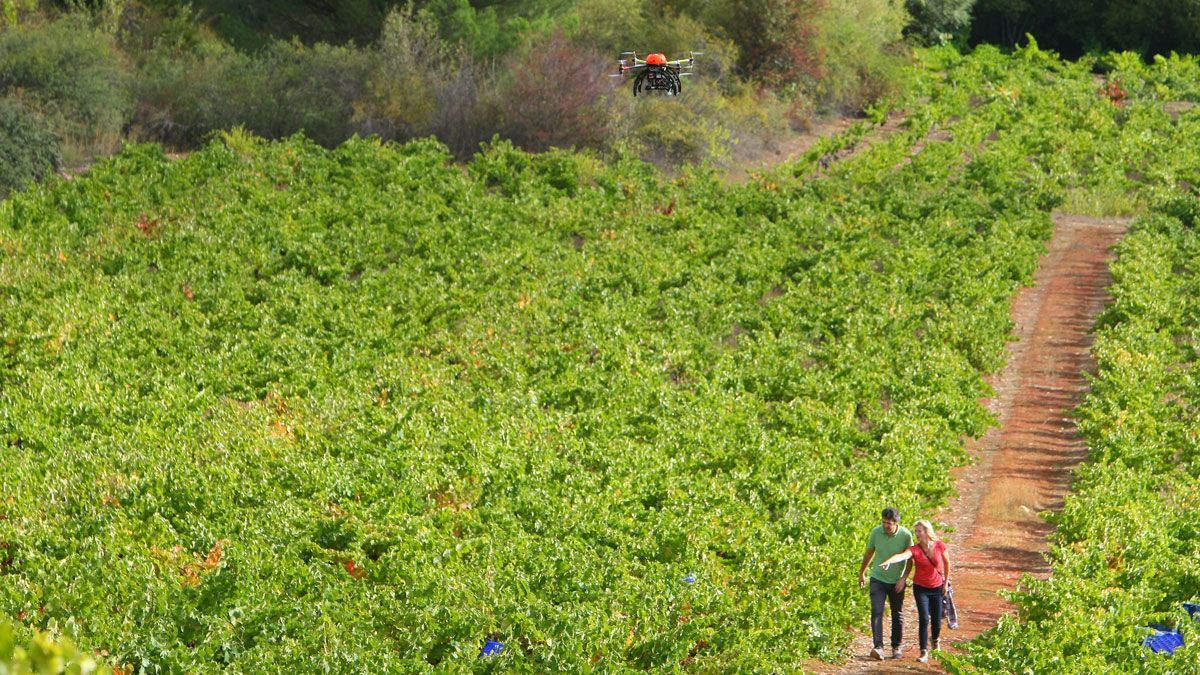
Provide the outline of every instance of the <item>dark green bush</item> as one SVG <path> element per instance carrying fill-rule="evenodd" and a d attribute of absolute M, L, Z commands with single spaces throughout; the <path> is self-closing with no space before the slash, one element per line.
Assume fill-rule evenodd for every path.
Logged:
<path fill-rule="evenodd" d="M 356 132 L 354 106 L 362 97 L 371 58 L 368 51 L 320 44 L 310 48 L 296 42 L 277 42 L 261 53 L 249 55 L 216 43 L 183 55 L 164 49 L 155 53 L 143 67 L 143 75 L 137 89 L 139 104 L 134 124 L 140 136 L 180 147 L 194 147 L 215 131 L 241 124 L 258 135 L 280 139 L 300 131 L 325 146 L 335 146 Z"/>
<path fill-rule="evenodd" d="M 39 180 L 58 169 L 60 161 L 60 149 L 58 140 L 42 118 L 15 97 L 0 98 L 0 196 L 4 196 L 11 190 L 19 188 L 32 181 Z"/>
<path fill-rule="evenodd" d="M 206 49 L 181 54 L 166 48 L 152 50 L 145 59 L 136 89 L 138 104 L 134 120 L 134 132 L 139 138 L 154 140 L 179 148 L 196 147 L 214 130 L 232 127 L 241 121 L 241 109 L 234 102 L 244 97 L 236 97 L 236 92 L 252 69 L 249 57 L 221 45 L 213 45 Z"/>
<path fill-rule="evenodd" d="M 109 37 L 96 30 L 82 16 L 71 15 L 51 23 L 0 32 L 0 93 L 9 93 L 19 90 L 26 104 L 41 113 L 57 132 L 64 145 L 65 160 L 69 163 L 78 162 L 94 154 L 111 152 L 119 146 L 123 127 L 132 112 L 132 101 L 128 85 L 127 70 L 122 58 Z"/>
<path fill-rule="evenodd" d="M 257 133 L 273 138 L 282 138 L 301 130 L 309 137 L 328 147 L 336 146 L 352 134 L 353 102 L 361 97 L 370 65 L 367 51 L 352 48 L 318 44 L 312 48 L 296 43 L 277 42 L 252 62 L 253 71 L 246 76 L 254 86 L 242 94 L 246 126 Z"/>
<path fill-rule="evenodd" d="M 390 7 L 399 4 L 394 0 L 341 0 L 334 2 L 315 0 L 264 0 L 248 3 L 237 0 L 196 0 L 190 3 L 198 13 L 211 19 L 211 24 L 221 37 L 240 49 L 253 50 L 261 48 L 275 39 L 288 40 L 295 37 L 309 44 L 320 42 L 339 43 L 354 41 L 363 44 L 376 39 L 381 18 Z M 148 5 L 173 9 L 182 4 L 171 0 L 144 0 Z"/>

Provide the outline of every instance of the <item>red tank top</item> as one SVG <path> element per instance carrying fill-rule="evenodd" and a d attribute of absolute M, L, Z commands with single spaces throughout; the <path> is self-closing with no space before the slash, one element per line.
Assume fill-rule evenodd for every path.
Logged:
<path fill-rule="evenodd" d="M 913 577 L 913 583 L 928 588 L 935 588 L 940 586 L 945 582 L 941 571 L 944 559 L 945 545 L 941 540 L 934 542 L 932 558 L 928 556 L 918 543 L 910 548 L 915 567 L 915 573 Z"/>

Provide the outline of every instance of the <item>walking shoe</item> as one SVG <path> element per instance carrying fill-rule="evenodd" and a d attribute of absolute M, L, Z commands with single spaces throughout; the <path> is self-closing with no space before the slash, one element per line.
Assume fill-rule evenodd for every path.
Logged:
<path fill-rule="evenodd" d="M 920 656 L 917 660 L 922 663 L 928 663 L 929 659 L 929 654 L 927 650 L 921 650 Z"/>
<path fill-rule="evenodd" d="M 883 649 L 880 647 L 876 647 L 871 651 L 870 656 L 874 659 L 882 661 L 885 658 Z"/>
<path fill-rule="evenodd" d="M 892 658 L 899 659 L 903 657 L 903 651 L 902 647 L 894 647 L 892 651 Z"/>
<path fill-rule="evenodd" d="M 932 650 L 940 650 L 940 640 L 935 638 L 932 642 Z"/>

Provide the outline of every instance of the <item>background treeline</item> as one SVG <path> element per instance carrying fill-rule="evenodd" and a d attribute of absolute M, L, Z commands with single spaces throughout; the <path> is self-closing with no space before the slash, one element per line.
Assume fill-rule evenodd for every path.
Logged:
<path fill-rule="evenodd" d="M 1068 51 L 1093 48 L 1195 49 L 1200 27 L 1196 0 L 1038 3 L 1022 0 L 652 0 L 349 0 L 344 2 L 197 0 L 189 5 L 163 0 L 0 0 L 0 193 L 65 167 L 76 167 L 116 149 L 124 140 L 155 141 L 179 152 L 196 147 L 216 131 L 239 125 L 269 139 L 301 132 L 329 147 L 357 134 L 399 140 L 435 135 L 462 159 L 496 134 L 534 152 L 555 146 L 630 152 L 666 166 L 700 160 L 737 161 L 758 156 L 791 129 L 805 129 L 820 114 L 862 112 L 903 87 L 901 71 L 912 43 L 981 40 L 1011 44 L 1030 31 L 1045 45 Z M 622 50 L 663 51 L 673 57 L 703 51 L 683 99 L 633 101 L 626 81 L 612 78 L 615 57 Z"/>
<path fill-rule="evenodd" d="M 1034 0 L 978 0 L 974 8 L 971 35 L 972 43 L 986 42 L 1008 47 L 1023 41 L 1027 33 L 1033 35 L 1042 47 L 1048 47 L 1072 59 L 1090 52 L 1115 51 L 1134 51 L 1144 55 L 1200 52 L 1200 3 L 1196 0 L 1057 0 L 1053 2 Z"/>
<path fill-rule="evenodd" d="M 891 0 L 561 0 L 471 1 L 465 0 L 310 2 L 202 0 L 189 6 L 163 0 L 107 0 L 56 2 L 0 0 L 0 192 L 64 167 L 75 167 L 116 149 L 125 139 L 156 141 L 175 151 L 195 148 L 217 131 L 240 125 L 259 136 L 278 138 L 300 132 L 329 147 L 357 134 L 399 140 L 435 135 L 459 157 L 468 157 L 495 134 L 535 152 L 554 146 L 630 152 L 665 165 L 701 160 L 732 160 L 762 152 L 791 127 L 804 128 L 816 114 L 860 111 L 898 88 L 911 37 L 943 35 L 966 27 L 960 15 L 923 12 L 927 3 L 914 3 L 912 13 Z M 628 81 L 610 77 L 622 49 L 686 56 L 689 51 L 704 51 L 681 99 L 632 100 Z M 939 0 L 938 7 L 966 7 L 972 0 Z"/>

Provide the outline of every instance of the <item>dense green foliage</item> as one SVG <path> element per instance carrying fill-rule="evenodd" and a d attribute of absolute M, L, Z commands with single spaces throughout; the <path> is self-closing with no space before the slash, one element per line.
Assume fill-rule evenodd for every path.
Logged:
<path fill-rule="evenodd" d="M 1050 226 L 1047 212 L 1081 174 L 1049 169 L 1057 133 L 1088 134 L 1117 110 L 1091 87 L 1043 80 L 989 52 L 968 61 L 939 50 L 917 79 L 911 129 L 810 177 L 845 138 L 818 147 L 799 163 L 733 188 L 698 170 L 666 183 L 644 163 L 554 152 L 531 156 L 498 142 L 461 170 L 435 142 L 395 146 L 357 139 L 331 152 L 299 138 L 271 145 L 237 132 L 176 163 L 151 146 L 132 147 L 73 182 L 56 181 L 0 204 L 0 326 L 0 436 L 7 468 L 0 538 L 11 551 L 0 606 L 38 625 L 54 622 L 121 663 L 192 672 L 224 665 L 247 670 L 423 668 L 431 663 L 486 668 L 475 656 L 489 636 L 509 644 L 498 662 L 526 670 L 608 668 L 787 669 L 803 658 L 839 658 L 867 603 L 846 574 L 881 506 L 894 503 L 911 515 L 942 502 L 950 488 L 948 468 L 963 459 L 961 439 L 987 428 L 982 376 L 1003 361 L 1010 293 L 1029 276 Z M 976 101 L 938 71 L 956 64 L 983 98 Z M 1027 61 L 1072 72 L 1033 51 Z M 1067 125 L 1031 124 L 1058 115 Z M 935 127 L 939 140 L 916 145 Z"/>
<path fill-rule="evenodd" d="M 1178 601 L 1195 598 L 1196 575 L 1180 561 L 1194 558 L 1193 381 L 1173 364 L 1194 359 L 1194 335 L 1195 113 L 1163 106 L 1200 91 L 1195 60 L 1173 57 L 1146 68 L 1133 53 L 1107 56 L 1108 87 L 1094 81 L 1095 62 L 1067 63 L 1031 44 L 1008 57 L 989 47 L 965 57 L 949 47 L 920 52 L 910 83 L 907 129 L 842 162 L 830 159 L 865 136 L 866 124 L 819 144 L 800 161 L 733 187 L 695 167 L 669 181 L 626 152 L 609 160 L 557 150 L 534 156 L 497 140 L 462 167 L 433 139 L 400 145 L 356 138 L 330 151 L 301 136 L 271 143 L 238 129 L 177 162 L 152 145 L 133 145 L 73 181 L 54 179 L 0 203 L 0 549 L 0 611 L 142 670 L 355 671 L 510 668 L 523 671 L 615 669 L 789 670 L 806 658 L 840 659 L 867 606 L 850 572 L 881 506 L 922 513 L 944 501 L 964 440 L 988 427 L 983 376 L 1003 364 L 1010 296 L 1031 274 L 1057 204 L 1161 207 L 1125 248 L 1109 333 L 1096 345 L 1103 369 L 1083 419 L 1099 460 L 1060 519 L 1059 577 L 1019 594 L 1022 610 L 953 668 L 1050 671 L 1092 649 L 1089 669 L 1166 668 L 1192 657 L 1153 661 L 1137 643 L 1144 622 L 1178 617 Z M 392 47 L 401 70 L 415 35 L 404 33 Z M 499 657 L 477 659 L 485 639 L 507 643 Z M 1110 603 L 1106 620 L 1094 621 L 1096 596 Z M 1166 507 L 1144 502 L 1147 494 L 1169 495 Z"/>

